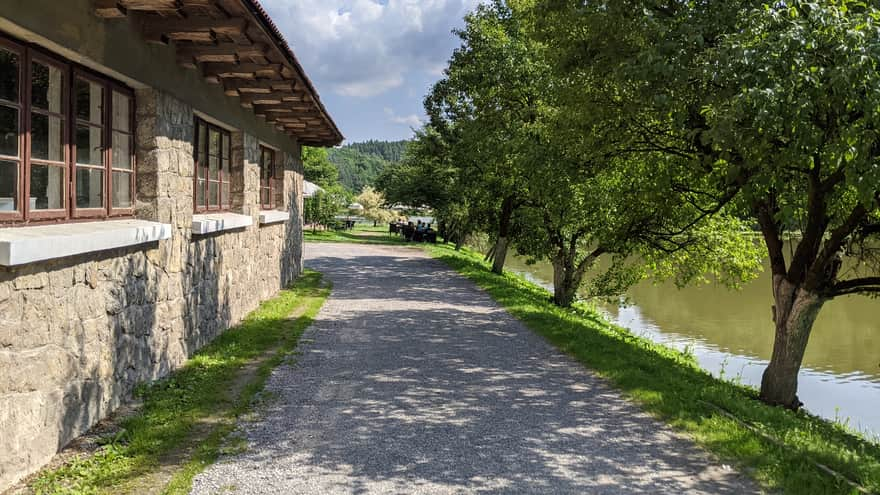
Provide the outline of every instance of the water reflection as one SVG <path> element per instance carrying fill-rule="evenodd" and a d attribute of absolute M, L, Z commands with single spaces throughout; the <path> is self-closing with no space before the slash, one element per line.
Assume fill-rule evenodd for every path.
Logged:
<path fill-rule="evenodd" d="M 702 367 L 715 375 L 757 387 L 772 350 L 773 336 L 769 274 L 764 275 L 737 292 L 722 287 L 702 286 L 678 290 L 674 285 L 643 283 L 629 290 L 630 304 L 626 306 L 602 306 L 611 321 L 649 339 L 683 350 L 688 345 Z M 880 434 L 880 301 L 858 296 L 850 296 L 830 301 L 821 312 L 813 331 L 799 378 L 799 395 L 808 410 L 828 419 L 846 421 L 853 427 L 873 435 Z M 546 262 L 528 266 L 522 259 L 511 255 L 508 264 L 509 269 L 523 274 L 540 285 L 549 286 L 552 280 L 552 268 Z"/>

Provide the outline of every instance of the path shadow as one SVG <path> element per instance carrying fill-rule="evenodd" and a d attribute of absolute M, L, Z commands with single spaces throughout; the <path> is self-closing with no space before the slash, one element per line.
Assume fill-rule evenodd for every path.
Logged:
<path fill-rule="evenodd" d="M 229 466 L 239 476 L 275 477 L 274 484 L 348 493 L 399 492 L 608 493 L 747 493 L 755 491 L 738 474 L 717 466 L 708 455 L 640 411 L 602 381 L 531 333 L 471 284 L 434 260 L 401 256 L 348 256 L 339 247 L 307 260 L 307 266 L 323 272 L 335 283 L 331 299 L 306 336 L 297 362 L 276 370 L 267 388 L 277 395 L 260 422 L 244 427 L 251 444 L 249 451 L 217 467 Z"/>

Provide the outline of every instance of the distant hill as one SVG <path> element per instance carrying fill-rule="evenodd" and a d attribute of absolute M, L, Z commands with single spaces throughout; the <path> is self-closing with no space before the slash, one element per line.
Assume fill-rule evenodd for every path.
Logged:
<path fill-rule="evenodd" d="M 348 144 L 340 148 L 330 149 L 328 155 L 330 162 L 334 164 L 339 171 L 339 180 L 346 188 L 355 193 L 360 192 L 365 185 L 373 185 L 376 178 L 389 164 L 400 161 L 405 151 L 408 141 L 384 141 L 370 140 L 365 142 Z"/>

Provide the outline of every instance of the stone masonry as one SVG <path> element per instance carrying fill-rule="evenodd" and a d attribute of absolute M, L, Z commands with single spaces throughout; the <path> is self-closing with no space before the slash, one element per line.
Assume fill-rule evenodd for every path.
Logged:
<path fill-rule="evenodd" d="M 181 101 L 154 89 L 137 91 L 137 217 L 171 224 L 173 235 L 167 241 L 0 270 L 0 490 L 44 464 L 70 440 L 83 433 L 126 400 L 137 384 L 159 379 L 183 364 L 193 353 L 295 279 L 302 271 L 302 169 L 298 150 L 278 154 L 283 166 L 283 206 L 290 214 L 288 222 L 262 226 L 259 222 L 258 187 L 259 140 L 245 131 L 233 132 L 233 212 L 253 216 L 254 224 L 249 228 L 202 236 L 191 234 L 193 211 L 193 110 Z"/>

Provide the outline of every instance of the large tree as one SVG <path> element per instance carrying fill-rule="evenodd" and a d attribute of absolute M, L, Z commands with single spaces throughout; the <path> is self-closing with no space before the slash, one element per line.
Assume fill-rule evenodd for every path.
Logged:
<path fill-rule="evenodd" d="M 628 126 L 639 134 L 643 146 L 663 153 L 665 162 L 680 166 L 680 180 L 669 183 L 670 191 L 684 193 L 703 217 L 730 208 L 752 219 L 759 229 L 772 264 L 775 336 L 771 361 L 762 378 L 761 398 L 769 403 L 798 409 L 797 376 L 815 318 L 827 300 L 844 295 L 880 293 L 880 265 L 873 249 L 880 231 L 880 171 L 877 111 L 880 100 L 878 10 L 861 2 L 843 0 L 833 3 L 787 2 L 763 6 L 760 2 L 662 2 L 631 0 L 583 3 L 578 1 L 546 0 L 541 6 L 547 16 L 542 30 L 545 41 L 558 50 L 557 69 L 579 76 L 600 77 L 628 91 L 619 106 L 623 115 L 636 115 L 650 108 L 653 120 L 634 119 Z M 791 238 L 790 250 L 786 249 L 785 238 Z"/>
<path fill-rule="evenodd" d="M 482 212 L 494 226 L 489 230 L 496 244 L 491 255 L 494 273 L 502 273 L 511 238 L 511 228 L 516 210 L 523 205 L 523 182 L 529 173 L 522 154 L 534 137 L 529 129 L 536 119 L 543 82 L 540 75 L 545 72 L 540 58 L 535 56 L 520 17 L 515 14 L 515 4 L 524 3 L 495 0 L 481 5 L 465 18 L 465 27 L 457 32 L 462 44 L 453 53 L 443 79 L 436 84 L 426 99 L 426 108 L 432 127 L 449 143 L 455 143 L 451 150 L 465 182 L 480 185 L 480 199 L 471 203 L 489 208 Z"/>

